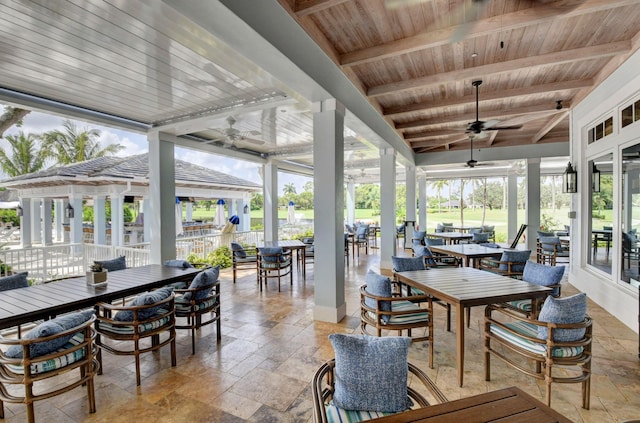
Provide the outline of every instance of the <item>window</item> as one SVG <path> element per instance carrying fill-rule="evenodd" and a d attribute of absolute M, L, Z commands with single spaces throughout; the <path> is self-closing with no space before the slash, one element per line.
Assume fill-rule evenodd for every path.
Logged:
<path fill-rule="evenodd" d="M 622 151 L 622 202 L 621 212 L 622 218 L 621 251 L 622 259 L 620 263 L 621 269 L 620 273 L 622 281 L 629 283 L 632 280 L 640 280 L 639 274 L 640 258 L 640 251 L 637 232 L 640 228 L 640 143 L 627 148 Z"/>
<path fill-rule="evenodd" d="M 592 160 L 588 162 L 588 169 L 593 169 L 594 165 L 600 173 L 600 177 L 599 192 L 594 192 L 592 188 L 589 190 L 591 202 L 590 219 L 590 230 L 591 234 L 590 253 L 587 260 L 589 264 L 607 273 L 612 274 L 612 251 L 611 251 L 613 235 L 613 198 L 612 153 L 610 153 Z M 594 180 L 589 181 L 589 187 L 594 187 Z M 590 179 L 593 179 L 593 173 L 590 172 Z"/>
<path fill-rule="evenodd" d="M 587 133 L 588 137 L 588 142 L 589 144 L 601 139 L 609 135 L 613 134 L 613 117 L 611 116 L 600 122 L 588 129 Z"/>

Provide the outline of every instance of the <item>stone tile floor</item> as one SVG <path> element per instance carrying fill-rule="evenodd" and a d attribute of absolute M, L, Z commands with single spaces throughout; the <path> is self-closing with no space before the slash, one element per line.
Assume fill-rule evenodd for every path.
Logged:
<path fill-rule="evenodd" d="M 97 407 L 96 414 L 88 414 L 85 390 L 80 388 L 54 398 L 36 403 L 36 420 L 42 422 L 218 422 L 312 422 L 312 408 L 309 385 L 313 372 L 334 354 L 326 336 L 333 332 L 359 333 L 359 288 L 369 267 L 379 269 L 378 249 L 352 260 L 346 274 L 347 317 L 338 324 L 313 322 L 314 285 L 312 264 L 305 281 L 296 273 L 292 287 L 284 282 L 280 293 L 274 281 L 264 292 L 259 292 L 254 272 L 246 271 L 234 286 L 229 268 L 222 272 L 222 340 L 217 344 L 214 324 L 203 328 L 198 336 L 196 355 L 191 355 L 188 331 L 178 331 L 178 367 L 171 368 L 168 350 L 142 355 L 142 385 L 136 388 L 133 358 L 104 354 L 104 374 L 95 378 Z M 640 366 L 637 334 L 591 302 L 588 309 L 595 322 L 591 410 L 581 409 L 579 384 L 553 385 L 551 406 L 575 422 L 618 422 L 625 419 L 640 418 Z M 445 331 L 444 308 L 435 306 L 435 349 L 434 370 L 427 367 L 427 348 L 423 343 L 411 345 L 410 360 L 426 371 L 450 400 L 514 385 L 543 400 L 544 384 L 522 375 L 494 359 L 491 382 L 484 382 L 481 329 L 482 307 L 472 308 L 472 327 L 466 331 L 465 383 L 462 388 L 457 386 L 455 333 Z M 27 421 L 23 405 L 5 404 L 5 422 L 10 423 Z M 563 296 L 576 292 L 574 288 L 564 283 Z"/>

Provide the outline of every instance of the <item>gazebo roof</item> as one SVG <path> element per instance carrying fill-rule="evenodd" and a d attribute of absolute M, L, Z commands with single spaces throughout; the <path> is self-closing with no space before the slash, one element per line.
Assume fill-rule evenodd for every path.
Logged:
<path fill-rule="evenodd" d="M 41 171 L 4 180 L 0 184 L 5 187 L 19 190 L 21 189 L 40 188 L 48 186 L 73 185 L 86 185 L 95 186 L 121 184 L 129 182 L 133 185 L 148 185 L 149 179 L 148 153 L 127 157 L 102 157 L 82 162 L 49 168 Z M 175 160 L 175 175 L 176 187 L 187 188 L 205 188 L 230 191 L 252 192 L 261 191 L 261 185 L 221 172 L 179 160 Z"/>

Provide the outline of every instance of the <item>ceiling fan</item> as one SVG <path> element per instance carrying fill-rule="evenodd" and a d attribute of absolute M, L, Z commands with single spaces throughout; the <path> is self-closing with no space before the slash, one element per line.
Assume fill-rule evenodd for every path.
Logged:
<path fill-rule="evenodd" d="M 480 163 L 476 160 L 473 157 L 473 141 L 475 137 L 473 134 L 469 136 L 470 142 L 470 160 L 467 161 L 466 164 L 467 167 L 473 168 L 477 166 L 491 165 L 491 163 Z"/>
<path fill-rule="evenodd" d="M 225 120 L 228 124 L 227 128 L 213 129 L 220 134 L 220 138 L 213 140 L 216 141 L 222 141 L 226 149 L 232 146 L 238 146 L 238 144 L 244 142 L 255 145 L 261 145 L 265 143 L 263 140 L 248 138 L 248 135 L 255 136 L 260 135 L 260 132 L 252 130 L 253 131 L 241 131 L 233 127 L 236 122 L 234 116 L 230 116 Z"/>
<path fill-rule="evenodd" d="M 503 130 L 513 130 L 522 128 L 522 125 L 498 126 L 501 122 L 497 120 L 481 121 L 479 119 L 479 87 L 482 83 L 482 80 L 476 80 L 471 83 L 476 88 L 476 120 L 467 124 L 466 133 L 475 134 L 476 137 L 483 138 L 487 136 L 484 131 Z"/>

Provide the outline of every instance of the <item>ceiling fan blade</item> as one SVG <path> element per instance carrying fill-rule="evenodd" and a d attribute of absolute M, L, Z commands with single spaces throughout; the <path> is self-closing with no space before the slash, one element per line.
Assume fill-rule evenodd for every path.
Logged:
<path fill-rule="evenodd" d="M 494 120 L 491 120 L 484 122 L 483 127 L 483 129 L 490 129 L 501 122 L 501 121 L 493 119 Z"/>
<path fill-rule="evenodd" d="M 490 131 L 497 130 L 514 130 L 521 129 L 522 127 L 522 125 L 513 125 L 509 126 L 495 126 L 490 128 L 486 128 L 486 130 L 492 130 Z"/>
<path fill-rule="evenodd" d="M 255 145 L 261 145 L 265 144 L 265 141 L 257 139 L 250 138 L 244 137 L 242 137 L 237 140 L 243 142 L 244 142 Z"/>

